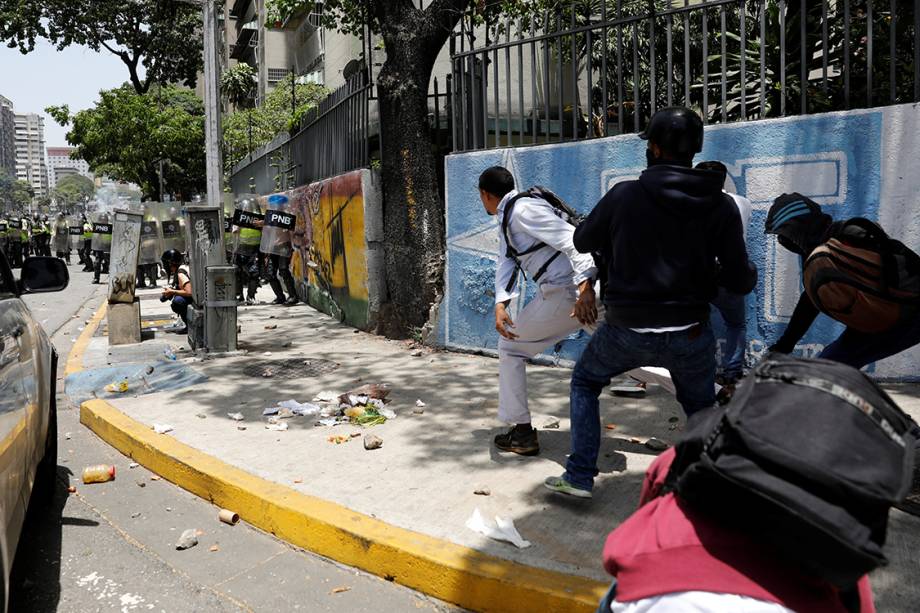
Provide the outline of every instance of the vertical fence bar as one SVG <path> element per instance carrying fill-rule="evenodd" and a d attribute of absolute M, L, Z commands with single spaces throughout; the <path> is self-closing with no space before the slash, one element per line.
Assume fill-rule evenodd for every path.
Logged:
<path fill-rule="evenodd" d="M 766 0 L 761 0 L 760 5 L 760 78 L 761 85 L 760 88 L 760 119 L 766 118 L 766 59 L 765 55 L 766 25 Z"/>
<path fill-rule="evenodd" d="M 867 43 L 866 66 L 867 76 L 866 74 L 867 94 L 867 107 L 871 107 L 873 99 L 873 33 L 874 29 L 873 24 L 874 19 L 873 0 L 867 0 L 867 30 L 866 37 Z"/>
<path fill-rule="evenodd" d="M 544 62 L 544 76 L 543 80 L 544 90 L 544 109 L 543 122 L 545 125 L 546 143 L 550 141 L 550 64 L 550 55 L 551 41 L 548 39 L 543 42 Z M 544 21 L 545 24 L 549 22 L 549 14 L 547 10 Z"/>
<path fill-rule="evenodd" d="M 603 24 L 602 33 L 602 52 L 601 71 L 602 77 L 600 77 L 601 87 L 601 99 L 603 123 L 600 136 L 608 136 L 608 121 L 609 117 L 608 112 L 608 86 L 609 82 L 608 75 L 608 38 L 609 30 L 607 26 L 607 0 L 601 1 L 601 20 Z"/>
<path fill-rule="evenodd" d="M 665 21 L 666 25 L 666 57 L 667 75 L 666 79 L 667 87 L 667 106 L 673 106 L 673 85 L 672 81 L 673 69 L 672 57 L 673 53 L 672 32 L 673 23 L 672 16 L 668 14 Z M 654 45 L 654 39 L 650 42 Z"/>
<path fill-rule="evenodd" d="M 741 1 L 740 8 L 739 22 L 740 36 L 740 91 L 741 97 L 740 104 L 741 120 L 747 120 L 747 91 L 746 68 L 747 53 L 746 14 L 746 3 Z"/>
<path fill-rule="evenodd" d="M 785 0 L 778 0 L 780 28 L 780 80 L 781 84 L 780 115 L 785 117 L 786 113 L 786 4 Z"/>
<path fill-rule="evenodd" d="M 481 105 L 481 120 L 483 133 L 482 148 L 485 149 L 488 147 L 488 76 L 487 72 L 488 54 L 487 50 L 481 53 L 481 63 L 480 67 L 482 96 Z"/>
<path fill-rule="evenodd" d="M 517 23 L 517 54 L 519 81 L 518 84 L 519 118 L 519 145 L 524 145 L 525 122 L 524 111 L 524 80 L 523 55 L 522 28 L 522 21 L 519 19 Z M 535 77 L 535 70 L 531 70 L 531 82 Z"/>
<path fill-rule="evenodd" d="M 633 78 L 634 126 L 635 132 L 640 132 L 640 119 L 641 105 L 639 99 L 639 78 L 638 39 L 638 22 L 633 22 L 633 72 L 632 74 Z"/>
<path fill-rule="evenodd" d="M 822 0 L 822 86 L 823 94 L 827 94 L 828 88 L 828 61 L 830 52 L 828 48 L 828 0 Z"/>
<path fill-rule="evenodd" d="M 440 150 L 441 144 L 440 104 L 439 103 L 440 99 L 439 92 L 439 84 L 436 76 L 434 79 L 434 104 L 435 130 L 435 144 L 437 149 Z"/>
<path fill-rule="evenodd" d="M 512 76 L 510 46 L 510 19 L 506 18 L 506 38 L 505 57 L 506 79 L 506 116 L 507 146 L 513 146 L 512 125 L 512 93 L 511 84 Z M 519 72 L 518 77 L 518 82 L 521 82 L 522 76 Z"/>
<path fill-rule="evenodd" d="M 801 107 L 800 114 L 807 114 L 807 96 L 808 74 L 807 39 L 807 33 L 806 29 L 807 23 L 807 13 L 806 0 L 801 0 L 800 9 L 800 60 L 801 64 L 800 68 L 801 76 L 800 93 L 801 99 L 800 103 Z"/>
<path fill-rule="evenodd" d="M 850 97 L 851 81 L 850 76 L 850 30 L 851 26 L 850 9 L 850 0 L 844 0 L 844 90 L 845 108 L 850 109 Z"/>
<path fill-rule="evenodd" d="M 721 120 L 724 124 L 727 120 L 727 63 L 727 59 L 726 46 L 727 48 L 726 16 L 725 5 L 720 5 L 721 45 Z"/>
<path fill-rule="evenodd" d="M 684 106 L 691 107 L 690 94 L 690 30 L 690 14 L 688 10 L 683 13 L 684 39 Z M 689 0 L 684 0 L 684 7 L 689 6 Z"/>
<path fill-rule="evenodd" d="M 914 101 L 920 101 L 920 0 L 914 0 L 914 31 L 913 48 L 914 86 Z"/>
<path fill-rule="evenodd" d="M 579 99 L 578 76 L 578 64 L 576 52 L 576 34 L 572 32 L 570 43 L 571 51 L 570 61 L 572 64 L 572 74 L 573 78 L 572 85 L 572 121 L 573 129 L 572 140 L 577 140 L 579 135 L 578 126 L 578 105 Z M 573 3 L 571 7 L 571 29 L 575 30 L 575 19 L 576 7 Z"/>
<path fill-rule="evenodd" d="M 497 149 L 500 145 L 501 128 L 500 113 L 500 107 L 499 102 L 500 98 L 499 59 L 497 47 L 492 53 L 492 70 L 494 90 L 493 96 L 494 108 L 494 116 L 493 123 L 495 135 L 494 138 L 494 145 Z"/>
<path fill-rule="evenodd" d="M 447 132 L 450 138 L 450 142 L 447 151 L 454 151 L 456 144 L 456 126 L 454 112 L 455 107 L 454 98 L 453 75 L 449 73 L 446 77 L 446 94 L 445 103 L 448 107 L 449 112 L 445 112 L 445 118 L 448 123 Z"/>
<path fill-rule="evenodd" d="M 897 39 L 897 19 L 896 4 L 895 0 L 891 0 L 890 7 L 890 28 L 889 32 L 890 42 L 889 40 L 890 47 L 889 51 L 890 55 L 890 72 L 889 76 L 890 82 L 890 103 L 895 104 L 897 97 L 897 92 L 896 83 L 897 77 L 896 73 Z"/>
<path fill-rule="evenodd" d="M 704 123 L 708 123 L 709 115 L 709 104 L 708 100 L 709 84 L 709 68 L 708 45 L 708 11 L 705 6 L 701 12 L 702 46 L 703 66 L 702 64 L 703 76 L 702 101 L 702 118 Z"/>
<path fill-rule="evenodd" d="M 531 142 L 536 145 L 537 135 L 537 78 L 540 74 L 537 67 L 536 42 L 533 40 L 535 36 L 535 23 L 533 15 L 530 22 L 531 53 L 531 62 L 532 70 L 531 91 L 532 95 L 531 106 Z M 545 76 L 541 76 L 541 81 L 545 84 Z"/>
<path fill-rule="evenodd" d="M 622 134 L 624 130 L 624 99 L 623 66 L 622 57 L 623 53 L 622 40 L 622 32 L 623 26 L 619 23 L 617 27 L 617 88 L 618 114 L 618 133 Z M 621 6 L 621 0 L 617 0 L 617 20 L 620 16 Z"/>
<path fill-rule="evenodd" d="M 649 34 L 649 39 L 650 51 L 649 55 L 650 69 L 650 117 L 656 112 L 657 106 L 657 91 L 656 58 L 656 35 L 655 20 L 656 14 L 654 8 L 654 3 L 650 1 Z"/>
<path fill-rule="evenodd" d="M 558 54 L 557 61 L 557 66 L 559 93 L 558 102 L 559 142 L 564 142 L 564 99 L 565 93 L 564 74 L 563 51 L 563 37 L 557 34 L 556 37 Z M 557 32 L 562 31 L 562 15 L 561 10 L 557 12 Z"/>
<path fill-rule="evenodd" d="M 593 85 L 593 51 L 592 30 L 588 29 L 585 33 L 585 38 L 586 86 L 587 95 L 586 104 L 589 119 L 588 123 L 587 138 L 601 135 L 596 133 L 594 128 L 595 124 L 593 110 L 594 106 Z M 586 16 L 588 25 L 591 26 L 591 9 L 587 8 L 588 13 Z"/>
<path fill-rule="evenodd" d="M 469 137 L 470 127 L 468 123 L 471 114 L 468 105 L 467 97 L 468 93 L 468 79 L 471 72 L 468 68 L 469 60 L 469 56 L 463 56 L 461 59 L 460 85 L 459 89 L 460 93 L 461 121 L 456 122 L 462 134 L 462 142 L 461 151 L 465 151 L 469 149 Z"/>

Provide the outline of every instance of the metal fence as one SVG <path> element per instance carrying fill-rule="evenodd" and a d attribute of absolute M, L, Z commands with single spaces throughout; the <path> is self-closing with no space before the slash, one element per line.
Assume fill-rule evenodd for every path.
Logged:
<path fill-rule="evenodd" d="M 584 139 L 641 130 L 655 109 L 675 105 L 694 107 L 709 122 L 729 122 L 920 101 L 920 0 L 558 0 L 543 0 L 519 5 L 531 11 L 500 15 L 482 25 L 472 13 L 466 15 L 451 40 L 452 72 L 451 127 L 455 151 Z M 551 7 L 533 12 L 534 6 Z"/>
<path fill-rule="evenodd" d="M 300 119 L 299 126 L 291 136 L 277 139 L 236 167 L 230 178 L 230 187 L 234 193 L 254 192 L 262 194 L 291 189 L 315 181 L 365 167 L 370 164 L 369 141 L 369 114 L 371 86 L 365 71 L 356 74 L 342 86 L 330 94 Z"/>

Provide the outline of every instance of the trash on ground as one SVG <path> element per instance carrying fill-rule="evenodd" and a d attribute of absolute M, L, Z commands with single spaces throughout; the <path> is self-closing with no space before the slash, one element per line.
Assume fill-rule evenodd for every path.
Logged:
<path fill-rule="evenodd" d="M 105 386 L 105 391 L 112 393 L 126 393 L 129 389 L 129 384 L 127 379 L 120 381 L 111 383 Z"/>
<path fill-rule="evenodd" d="M 240 431 L 244 431 L 248 428 L 245 426 L 240 425 L 236 428 Z"/>
<path fill-rule="evenodd" d="M 264 378 L 270 378 L 274 376 L 274 372 L 270 369 L 265 369 L 260 375 Z"/>
<path fill-rule="evenodd" d="M 181 535 L 176 545 L 176 550 L 184 550 L 192 548 L 198 544 L 198 537 L 196 529 L 187 529 Z"/>
<path fill-rule="evenodd" d="M 369 434 L 364 437 L 364 446 L 365 450 L 370 450 L 379 449 L 383 444 L 383 440 L 379 437 L 375 435 Z"/>
<path fill-rule="evenodd" d="M 84 469 L 82 477 L 84 484 L 99 483 L 107 482 L 115 479 L 116 473 L 116 467 L 113 465 L 100 464 L 100 465 L 89 466 Z"/>
<path fill-rule="evenodd" d="M 491 495 L 491 492 L 489 488 L 479 488 L 474 491 L 474 495 L 489 496 Z"/>
<path fill-rule="evenodd" d="M 413 410 L 413 414 L 420 415 L 424 414 L 425 411 L 424 408 L 416 408 L 414 409 Z"/>
<path fill-rule="evenodd" d="M 336 594 L 346 592 L 351 590 L 351 588 L 346 586 L 340 586 L 342 587 L 337 587 L 333 589 L 330 593 L 332 594 Z"/>
<path fill-rule="evenodd" d="M 394 411 L 388 408 L 380 408 L 378 410 L 379 414 L 387 419 L 394 419 L 398 416 Z"/>
<path fill-rule="evenodd" d="M 215 544 L 216 545 L 212 545 L 209 549 L 210 552 L 216 552 L 220 550 L 219 546 Z"/>
<path fill-rule="evenodd" d="M 243 414 L 239 412 L 234 412 L 236 413 L 227 413 L 227 416 L 232 420 L 237 421 L 241 421 L 245 420 Z"/>
<path fill-rule="evenodd" d="M 274 407 L 270 408 L 265 408 L 263 411 L 263 416 L 268 416 L 275 415 L 279 412 L 279 407 Z"/>
<path fill-rule="evenodd" d="M 168 348 L 164 350 L 164 355 L 167 360 L 175 361 L 177 358 L 176 354 L 169 348 Z"/>
<path fill-rule="evenodd" d="M 426 403 L 421 400 L 422 399 L 417 399 L 415 405 L 417 407 L 422 408 L 426 407 Z"/>
<path fill-rule="evenodd" d="M 281 423 L 273 424 L 266 424 L 265 428 L 271 431 L 284 431 L 288 430 L 289 426 L 285 421 Z"/>
<path fill-rule="evenodd" d="M 224 523 L 230 525 L 236 525 L 240 519 L 238 514 L 231 510 L 225 509 L 219 509 L 219 520 Z"/>
<path fill-rule="evenodd" d="M 142 480 L 138 480 L 137 482 L 136 480 L 136 485 L 142 488 L 146 487 L 146 482 Z"/>
<path fill-rule="evenodd" d="M 330 418 L 326 418 L 320 419 L 317 423 L 318 425 L 327 427 L 337 425 L 335 424 L 341 423 L 339 419 L 332 417 L 328 417 Z"/>
<path fill-rule="evenodd" d="M 336 402 L 341 394 L 335 392 L 329 391 L 322 391 L 313 398 L 313 402 Z"/>
<path fill-rule="evenodd" d="M 166 424 L 156 424 L 156 422 L 153 426 L 153 430 L 158 434 L 164 434 L 173 431 L 173 426 Z"/>
<path fill-rule="evenodd" d="M 71 485 L 69 486 L 68 487 L 68 492 L 71 493 L 75 493 L 77 492 L 77 488 L 75 486 Z"/>
<path fill-rule="evenodd" d="M 616 424 L 606 424 L 605 427 L 608 430 L 614 430 L 617 428 Z"/>
<path fill-rule="evenodd" d="M 153 366 L 148 366 L 145 371 L 147 375 L 150 375 L 154 373 L 155 369 Z"/>
<path fill-rule="evenodd" d="M 157 481 L 161 479 L 162 478 L 157 475 L 152 475 L 150 478 L 150 480 L 155 481 Z"/>
<path fill-rule="evenodd" d="M 423 351 L 419 349 L 414 351 L 410 354 L 412 358 L 413 357 L 420 357 L 423 355 Z"/>
<path fill-rule="evenodd" d="M 557 429 L 560 427 L 560 423 L 559 419 L 553 416 L 546 416 L 539 420 L 537 425 L 538 429 Z"/>
<path fill-rule="evenodd" d="M 366 413 L 367 409 L 363 406 L 350 406 L 344 410 L 344 415 L 349 418 L 354 419 L 358 418 L 362 416 Z"/>
<path fill-rule="evenodd" d="M 65 438 L 66 440 L 70 440 L 72 435 L 70 432 L 66 432 L 68 433 L 65 433 Z"/>
<path fill-rule="evenodd" d="M 638 438 L 634 437 L 630 437 L 632 438 L 629 438 L 629 442 L 635 444 L 642 444 L 642 441 Z"/>
<path fill-rule="evenodd" d="M 383 383 L 364 384 L 360 387 L 340 396 L 340 400 L 344 403 L 343 397 L 352 395 L 357 396 L 365 396 L 382 400 L 385 400 L 391 390 L 389 384 Z"/>
<path fill-rule="evenodd" d="M 265 326 L 265 330 L 273 330 L 278 328 L 277 324 L 270 324 L 272 325 L 267 325 Z"/>
<path fill-rule="evenodd" d="M 139 466 L 139 463 L 134 462 L 130 462 L 128 467 L 131 469 L 136 468 Z"/>
<path fill-rule="evenodd" d="M 341 435 L 336 435 L 328 437 L 327 441 L 331 443 L 340 444 L 346 443 L 351 440 L 351 436 Z"/>
<path fill-rule="evenodd" d="M 644 443 L 645 447 L 651 450 L 656 451 L 663 451 L 667 450 L 670 446 L 668 443 L 660 439 L 653 437 L 651 437 Z"/>
<path fill-rule="evenodd" d="M 301 478 L 295 478 L 293 481 L 293 483 L 298 484 L 303 483 L 303 479 Z"/>
<path fill-rule="evenodd" d="M 300 403 L 292 399 L 277 403 L 279 407 L 289 409 L 294 415 L 305 416 L 312 416 L 319 415 L 322 411 L 321 407 L 312 403 Z"/>
<path fill-rule="evenodd" d="M 478 508 L 476 508 L 466 523 L 466 527 L 476 532 L 495 540 L 508 542 L 522 549 L 532 546 L 530 542 L 523 539 L 516 529 L 512 520 L 496 516 L 494 522 L 489 521 L 483 516 Z"/>
<path fill-rule="evenodd" d="M 202 413 L 199 413 L 195 415 L 200 419 L 206 419 L 207 417 L 208 416 Z"/>
<path fill-rule="evenodd" d="M 136 513 L 132 513 L 131 518 L 134 519 L 135 519 L 141 516 L 141 513 L 139 512 L 134 512 Z"/>

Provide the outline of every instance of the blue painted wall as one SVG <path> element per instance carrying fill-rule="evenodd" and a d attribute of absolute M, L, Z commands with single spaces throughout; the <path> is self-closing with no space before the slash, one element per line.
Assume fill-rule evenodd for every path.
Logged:
<path fill-rule="evenodd" d="M 798 191 L 816 200 L 836 219 L 860 216 L 881 220 L 886 229 L 915 249 L 920 248 L 920 223 L 916 218 L 916 194 L 920 192 L 920 175 L 904 158 L 916 159 L 917 149 L 904 151 L 904 136 L 918 133 L 918 106 L 907 105 L 874 110 L 708 127 L 703 151 L 695 160 L 717 159 L 729 166 L 730 190 L 749 197 L 755 206 L 747 236 L 749 254 L 759 270 L 759 286 L 748 299 L 749 361 L 756 360 L 782 332 L 802 289 L 798 262 L 763 233 L 763 224 L 772 199 L 784 192 Z M 578 209 L 587 213 L 615 182 L 635 178 L 645 166 L 645 142 L 632 134 L 584 142 L 451 155 L 446 161 L 448 254 L 445 302 L 440 311 L 439 339 L 446 347 L 494 351 L 497 340 L 493 317 L 494 293 L 493 286 L 498 237 L 497 221 L 484 213 L 475 186 L 479 173 L 490 165 L 504 165 L 513 172 L 519 188 L 539 184 L 549 186 Z M 797 348 L 806 356 L 821 350 L 843 327 L 823 315 Z M 875 371 L 884 378 L 918 379 L 916 360 L 904 354 L 899 359 L 887 360 Z M 550 358 L 576 359 L 586 340 L 581 332 L 545 352 Z M 920 145 L 912 135 L 910 146 Z"/>

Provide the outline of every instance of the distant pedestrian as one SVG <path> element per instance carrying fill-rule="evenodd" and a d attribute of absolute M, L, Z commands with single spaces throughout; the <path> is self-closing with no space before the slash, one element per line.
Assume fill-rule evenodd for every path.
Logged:
<path fill-rule="evenodd" d="M 597 330 L 573 370 L 570 395 L 571 449 L 564 475 L 545 479 L 547 489 L 582 498 L 591 497 L 600 443 L 599 395 L 611 378 L 644 365 L 669 369 L 679 401 L 688 416 L 715 404 L 715 340 L 709 321 L 711 303 L 720 285 L 737 294 L 748 294 L 756 284 L 756 269 L 749 261 L 743 239 L 738 208 L 723 192 L 724 174 L 691 168 L 694 155 L 703 149 L 703 122 L 697 114 L 686 108 L 665 108 L 654 115 L 642 137 L 648 141 L 648 167 L 637 180 L 616 183 L 574 233 L 574 247 L 582 253 L 600 252 L 608 265 L 604 323 Z"/>

